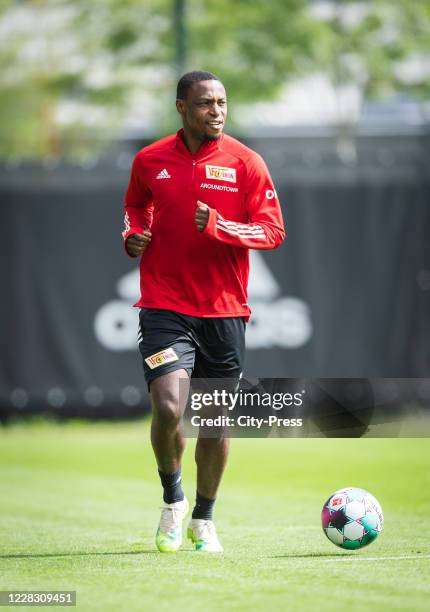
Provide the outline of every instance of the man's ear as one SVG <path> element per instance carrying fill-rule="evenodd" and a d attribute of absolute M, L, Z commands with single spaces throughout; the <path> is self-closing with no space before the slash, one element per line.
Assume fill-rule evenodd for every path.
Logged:
<path fill-rule="evenodd" d="M 180 99 L 176 99 L 176 108 L 179 114 L 183 115 L 185 112 L 185 104 L 184 100 Z"/>

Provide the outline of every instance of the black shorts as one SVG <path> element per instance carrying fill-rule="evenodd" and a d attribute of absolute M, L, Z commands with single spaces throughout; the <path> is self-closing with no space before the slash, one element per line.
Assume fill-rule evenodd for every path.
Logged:
<path fill-rule="evenodd" d="M 145 378 L 149 387 L 151 381 L 158 377 L 174 370 L 185 369 L 189 375 L 198 378 L 240 378 L 242 373 L 245 349 L 245 319 L 241 317 L 207 318 L 190 316 L 167 310 L 147 308 L 141 308 L 139 315 L 139 328 L 138 335 L 139 349 L 142 355 Z"/>

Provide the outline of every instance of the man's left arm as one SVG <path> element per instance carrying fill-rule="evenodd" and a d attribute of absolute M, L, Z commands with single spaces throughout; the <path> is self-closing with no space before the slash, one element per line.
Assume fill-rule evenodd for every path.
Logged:
<path fill-rule="evenodd" d="M 266 165 L 261 157 L 257 155 L 247 164 L 246 198 L 245 202 L 248 216 L 248 223 L 240 223 L 226 219 L 216 210 L 201 202 L 198 201 L 195 221 L 198 229 L 210 237 L 238 247 L 258 249 L 273 249 L 279 246 L 285 238 L 285 232 L 281 209 L 274 185 Z"/>

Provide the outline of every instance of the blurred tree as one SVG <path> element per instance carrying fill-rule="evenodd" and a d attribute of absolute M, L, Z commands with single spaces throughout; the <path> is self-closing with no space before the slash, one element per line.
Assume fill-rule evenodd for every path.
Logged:
<path fill-rule="evenodd" d="M 320 28 L 320 23 L 314 20 L 308 12 L 308 0 L 249 0 L 245 2 L 191 0 L 189 4 L 189 29 L 190 65 L 202 65 L 216 74 L 220 74 L 228 89 L 230 98 L 246 102 L 251 102 L 274 98 L 289 79 L 296 77 L 312 69 L 316 34 Z"/>
<path fill-rule="evenodd" d="M 397 0 L 393 2 L 389 0 L 336 0 L 332 2 L 315 2 L 311 7 L 311 13 L 319 22 L 318 34 L 314 48 L 314 69 L 324 73 L 332 84 L 337 100 L 337 152 L 345 163 L 354 163 L 357 157 L 356 142 L 354 136 L 357 123 L 360 117 L 363 104 L 369 99 L 405 93 L 419 100 L 429 99 L 430 91 L 430 57 L 428 41 L 430 29 L 430 3 L 425 1 Z M 351 106 L 351 98 L 341 94 L 351 85 L 357 93 L 356 103 Z"/>
<path fill-rule="evenodd" d="M 118 134 L 131 99 L 138 88 L 153 95 L 165 87 L 164 74 L 168 79 L 174 51 L 169 41 L 171 33 L 171 0 L 93 0 L 89 3 L 82 0 L 0 0 L 0 155 L 9 158 L 19 157 L 55 159 L 63 155 L 89 159 Z M 145 70 L 152 67 L 153 73 L 149 81 Z"/>
<path fill-rule="evenodd" d="M 172 102 L 179 56 L 175 48 L 174 15 L 175 0 L 0 0 L 0 156 L 54 158 L 63 155 L 83 157 L 93 154 L 119 133 L 129 112 L 136 117 L 139 125 L 148 129 L 155 121 L 160 131 L 165 132 L 178 125 Z M 244 2 L 225 0 L 185 0 L 187 41 L 180 54 L 180 65 L 211 70 L 225 81 L 231 100 L 247 102 L 274 99 L 288 80 L 314 72 L 326 72 L 336 89 L 348 84 L 358 85 L 364 97 L 404 91 L 423 96 L 430 92 L 426 73 L 427 34 L 430 29 L 430 3 L 410 0 L 391 0 L 316 2 L 305 0 L 250 0 Z M 406 69 L 406 60 L 423 69 Z M 346 121 L 340 109 L 339 123 Z"/>
<path fill-rule="evenodd" d="M 430 56 L 428 43 L 430 28 L 430 3 L 425 1 L 397 0 L 369 0 L 357 2 L 357 0 L 335 0 L 334 2 L 314 3 L 311 13 L 319 22 L 318 36 L 315 48 L 315 62 L 314 69 L 318 69 L 328 75 L 335 89 L 351 85 L 358 87 L 363 99 L 385 96 L 402 92 L 410 93 L 421 99 L 430 96 Z M 340 123 L 344 120 L 340 109 Z"/>

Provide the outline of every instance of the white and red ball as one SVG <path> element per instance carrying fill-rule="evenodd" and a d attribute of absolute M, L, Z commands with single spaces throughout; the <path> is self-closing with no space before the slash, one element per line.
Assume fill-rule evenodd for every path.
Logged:
<path fill-rule="evenodd" d="M 356 550 L 369 544 L 377 538 L 382 530 L 384 519 L 382 509 L 379 503 L 373 495 L 361 488 L 348 487 L 336 491 L 328 498 L 323 507 L 321 516 L 323 529 L 328 539 L 336 545 L 349 550 Z"/>

